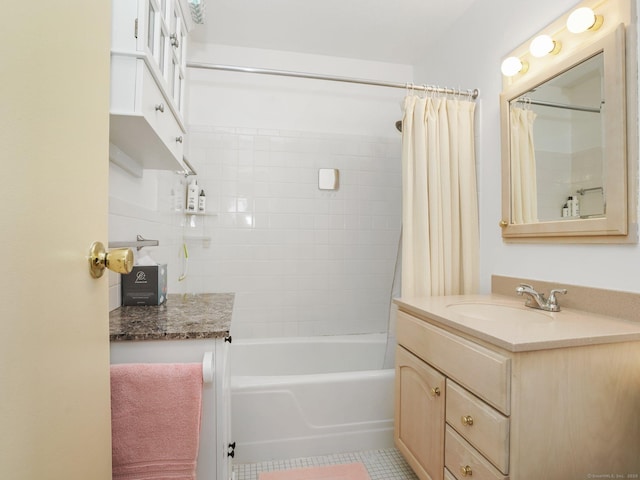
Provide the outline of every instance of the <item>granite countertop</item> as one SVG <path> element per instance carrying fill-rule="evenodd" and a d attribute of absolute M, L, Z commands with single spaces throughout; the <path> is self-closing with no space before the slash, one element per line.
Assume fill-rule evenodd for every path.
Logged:
<path fill-rule="evenodd" d="M 487 295 L 467 295 L 402 298 L 394 300 L 401 310 L 445 327 L 462 332 L 512 352 L 530 351 L 557 348 L 632 341 L 640 341 L 640 322 L 628 320 L 567 308 L 555 313 L 532 309 L 524 306 L 524 299 L 494 294 Z M 490 304 L 504 305 L 510 312 L 506 315 L 497 315 L 493 318 L 458 313 L 450 306 L 465 303 L 470 305 L 468 311 L 473 312 L 474 305 Z M 530 312 L 539 312 L 541 320 L 531 320 Z M 518 319 L 518 310 L 524 312 Z"/>
<path fill-rule="evenodd" d="M 229 336 L 235 293 L 207 293 L 205 294 L 169 294 L 165 303 L 158 306 L 122 306 L 110 312 L 110 341 L 145 340 L 194 339 L 219 338 Z"/>

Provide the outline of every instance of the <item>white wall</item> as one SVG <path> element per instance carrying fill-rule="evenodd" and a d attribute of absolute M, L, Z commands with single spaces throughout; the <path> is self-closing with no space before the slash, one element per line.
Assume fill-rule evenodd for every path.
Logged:
<path fill-rule="evenodd" d="M 198 173 L 198 183 L 206 192 L 208 216 L 190 218 L 173 212 L 171 191 L 178 177 L 168 172 L 146 172 L 141 180 L 111 165 L 111 241 L 140 234 L 160 240 L 161 247 L 149 249 L 157 261 L 169 263 L 169 293 L 236 291 L 232 334 L 243 337 L 381 332 L 387 328 L 391 290 L 400 231 L 401 211 L 401 188 L 400 135 L 393 124 L 400 118 L 404 90 L 303 79 L 188 69 L 187 156 Z M 413 73 L 411 66 L 211 45 L 190 45 L 190 59 L 211 63 L 240 65 L 400 82 L 412 81 Z M 335 193 L 317 190 L 318 167 L 340 169 L 340 188 Z M 189 253 L 188 277 L 183 282 L 176 281 L 184 269 L 180 251 L 185 238 Z M 118 277 L 112 277 L 112 305 L 117 307 Z"/>
<path fill-rule="evenodd" d="M 210 125 L 287 130 L 388 137 L 398 136 L 392 124 L 401 117 L 401 104 L 404 94 L 404 90 L 325 81 L 229 72 L 216 72 L 188 69 L 188 122 L 192 125 Z M 192 43 L 189 47 L 189 60 L 228 65 L 244 66 L 398 82 L 403 83 L 412 81 L 413 71 L 411 66 L 314 55 L 308 55 L 286 52 Z"/>
<path fill-rule="evenodd" d="M 188 83 L 189 159 L 199 173 L 199 182 L 207 193 L 208 208 L 218 214 L 195 228 L 212 237 L 210 243 L 190 241 L 190 291 L 236 291 L 233 334 L 243 336 L 311 335 L 386 331 L 391 287 L 399 237 L 401 213 L 400 136 L 393 125 L 399 117 L 403 91 L 325 81 L 189 69 Z M 411 67 L 326 57 L 211 45 L 190 45 L 190 58 L 196 61 L 406 82 L 412 75 Z M 340 172 L 340 188 L 335 192 L 320 191 L 317 184 L 318 168 L 337 168 Z"/>
<path fill-rule="evenodd" d="M 542 0 L 533 2 L 506 0 L 484 0 L 472 6 L 463 18 L 450 29 L 439 45 L 425 50 L 425 63 L 416 67 L 416 81 L 452 85 L 480 89 L 478 116 L 478 143 L 481 256 L 481 287 L 484 292 L 490 291 L 491 274 L 495 274 L 553 281 L 603 288 L 640 292 L 640 245 L 559 245 L 507 244 L 502 241 L 498 224 L 501 214 L 499 94 L 501 90 L 500 64 L 506 54 L 577 3 L 573 0 Z M 459 60 L 452 63 L 451 58 Z"/>

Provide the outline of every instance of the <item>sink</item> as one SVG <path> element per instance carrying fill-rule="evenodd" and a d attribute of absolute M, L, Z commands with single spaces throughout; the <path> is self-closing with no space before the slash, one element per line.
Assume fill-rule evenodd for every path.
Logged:
<path fill-rule="evenodd" d="M 554 319 L 548 312 L 532 309 L 527 307 L 501 304 L 481 303 L 466 303 L 447 304 L 447 308 L 454 313 L 474 319 L 496 321 L 507 321 L 548 322 Z"/>

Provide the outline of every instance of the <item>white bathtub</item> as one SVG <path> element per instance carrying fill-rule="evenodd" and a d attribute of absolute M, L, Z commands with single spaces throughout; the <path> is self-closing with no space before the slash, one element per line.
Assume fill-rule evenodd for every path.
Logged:
<path fill-rule="evenodd" d="M 244 463 L 393 447 L 393 391 L 394 369 L 382 369 L 386 344 L 386 335 L 381 334 L 241 340 L 234 340 L 230 348 L 232 429 L 232 440 L 236 442 L 234 463 Z"/>

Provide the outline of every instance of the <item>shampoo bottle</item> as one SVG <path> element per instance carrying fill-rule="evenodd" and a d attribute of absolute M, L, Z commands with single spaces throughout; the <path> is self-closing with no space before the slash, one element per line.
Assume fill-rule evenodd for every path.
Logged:
<path fill-rule="evenodd" d="M 197 182 L 194 177 L 189 184 L 187 190 L 187 199 L 186 208 L 187 212 L 196 212 L 198 203 L 198 189 Z"/>
<path fill-rule="evenodd" d="M 201 190 L 198 199 L 198 210 L 201 214 L 205 212 L 205 207 L 206 199 L 205 195 L 204 190 Z"/>
<path fill-rule="evenodd" d="M 570 217 L 574 216 L 574 203 L 573 196 L 569 196 L 566 203 L 568 207 L 568 216 Z"/>

